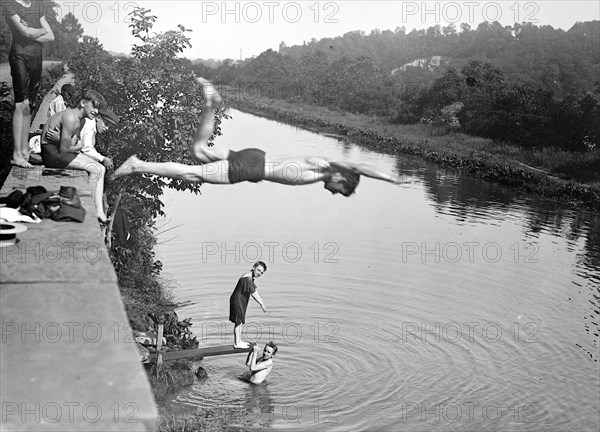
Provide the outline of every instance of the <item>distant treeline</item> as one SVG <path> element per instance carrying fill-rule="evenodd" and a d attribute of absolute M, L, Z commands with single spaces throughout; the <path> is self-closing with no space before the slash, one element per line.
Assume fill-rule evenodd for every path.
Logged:
<path fill-rule="evenodd" d="M 551 146 L 571 150 L 582 151 L 600 148 L 600 21 L 576 23 L 569 31 L 528 24 L 502 27 L 499 23 L 482 23 L 475 30 L 463 23 L 459 32 L 452 26 L 444 27 L 436 26 L 408 33 L 401 27 L 395 31 L 351 32 L 339 37 L 311 41 L 301 46 L 287 47 L 282 43 L 278 52 L 267 50 L 255 58 L 239 62 L 227 60 L 216 65 L 196 61 L 193 67 L 196 72 L 223 84 L 233 85 L 248 96 L 259 94 L 268 97 L 301 101 L 357 113 L 384 116 L 396 123 L 431 122 L 477 135 L 506 141 L 525 146 Z"/>

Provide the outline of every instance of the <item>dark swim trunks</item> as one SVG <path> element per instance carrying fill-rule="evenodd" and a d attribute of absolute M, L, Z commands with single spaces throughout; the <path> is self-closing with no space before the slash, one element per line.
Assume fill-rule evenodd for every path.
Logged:
<path fill-rule="evenodd" d="M 265 152 L 259 149 L 253 148 L 249 148 L 237 152 L 230 150 L 228 158 L 229 165 L 228 174 L 229 182 L 232 184 L 244 181 L 258 182 L 264 179 L 265 167 Z"/>
<path fill-rule="evenodd" d="M 36 96 L 39 89 L 42 72 L 42 56 L 38 57 L 21 54 L 14 54 L 9 57 L 9 61 L 13 83 L 13 87 L 15 102 L 18 103 L 28 100 L 33 105 L 36 101 Z"/>
<path fill-rule="evenodd" d="M 52 143 L 47 143 L 41 145 L 42 160 L 45 166 L 49 168 L 65 168 L 76 158 L 76 154 L 67 152 L 61 153 L 56 145 Z"/>

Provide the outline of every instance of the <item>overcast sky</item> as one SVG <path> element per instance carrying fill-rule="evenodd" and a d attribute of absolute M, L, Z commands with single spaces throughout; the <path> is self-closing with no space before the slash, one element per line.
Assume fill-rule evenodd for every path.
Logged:
<path fill-rule="evenodd" d="M 462 22 L 475 27 L 483 21 L 498 21 L 505 25 L 512 25 L 516 22 L 531 22 L 537 25 L 547 25 L 568 30 L 576 21 L 600 20 L 600 1 L 587 1 L 545 0 L 541 1 L 470 1 L 232 1 L 152 0 L 125 1 L 101 0 L 96 1 L 58 0 L 60 7 L 59 15 L 73 12 L 83 26 L 85 34 L 98 37 L 106 50 L 128 53 L 135 40 L 130 34 L 125 16 L 137 5 L 151 10 L 158 18 L 154 30 L 159 32 L 175 29 L 179 23 L 192 30 L 189 34 L 193 46 L 183 54 L 189 58 L 239 59 L 257 55 L 270 48 L 277 50 L 281 41 L 289 46 L 320 38 L 340 36 L 349 31 L 361 30 L 369 34 L 373 29 L 390 30 L 405 26 L 407 32 L 414 28 L 423 29 L 436 24 L 444 26 L 454 22 L 458 29 Z"/>

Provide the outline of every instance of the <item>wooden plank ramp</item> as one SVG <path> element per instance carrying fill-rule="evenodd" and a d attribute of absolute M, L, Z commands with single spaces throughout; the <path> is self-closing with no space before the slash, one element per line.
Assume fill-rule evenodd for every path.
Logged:
<path fill-rule="evenodd" d="M 247 354 L 250 352 L 250 348 L 245 349 L 235 348 L 231 345 L 220 345 L 222 346 L 202 347 L 204 348 L 182 350 L 165 352 L 163 354 L 163 361 L 184 360 L 199 360 L 205 357 L 214 356 L 235 354 L 242 353 Z M 157 362 L 158 354 L 150 354 L 149 358 L 150 362 Z"/>

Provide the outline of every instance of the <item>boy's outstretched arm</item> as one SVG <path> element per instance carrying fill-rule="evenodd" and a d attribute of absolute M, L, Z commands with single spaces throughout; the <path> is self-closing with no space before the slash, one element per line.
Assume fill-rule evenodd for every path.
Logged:
<path fill-rule="evenodd" d="M 386 173 L 384 173 L 376 169 L 369 165 L 365 164 L 344 163 L 340 163 L 340 165 L 345 165 L 355 170 L 359 174 L 372 178 L 385 181 L 396 184 L 399 184 L 403 182 L 399 178 Z"/>
<path fill-rule="evenodd" d="M 255 292 L 251 294 L 252 298 L 260 305 L 263 311 L 264 312 L 266 313 L 267 311 L 266 306 L 265 306 L 263 301 L 258 292 L 259 291 L 255 291 Z"/>

